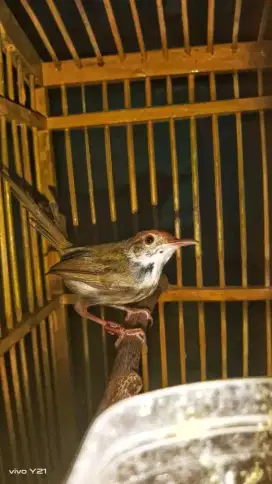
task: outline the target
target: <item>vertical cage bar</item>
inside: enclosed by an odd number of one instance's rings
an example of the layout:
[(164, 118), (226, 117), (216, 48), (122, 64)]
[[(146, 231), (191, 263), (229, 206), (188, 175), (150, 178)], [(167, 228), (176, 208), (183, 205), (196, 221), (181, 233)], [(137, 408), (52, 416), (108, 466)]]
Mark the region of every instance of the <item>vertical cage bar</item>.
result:
[(213, 53), (214, 33), (214, 18), (215, 4), (215, 0), (209, 0), (208, 5), (208, 15), (207, 34), (207, 41), (208, 51), (211, 53)]
[(32, 401), (30, 391), (30, 387), (29, 374), (27, 364), (26, 350), (24, 337), (19, 342), (20, 359), (21, 363), (22, 375), (23, 389), (25, 398), (25, 402), (26, 414), (28, 422), (28, 434), (30, 439), (31, 451), (34, 459), (31, 463), (31, 467), (37, 465), (41, 462), (41, 458), (38, 454), (37, 444), (38, 434), (34, 423), (32, 405)]
[[(137, 192), (136, 179), (135, 164), (134, 151), (133, 128), (131, 123), (126, 125), (127, 142), (128, 160), (129, 182), (130, 190), (131, 210), (132, 214), (136, 214), (138, 211), (138, 205)], [(131, 108), (130, 82), (128, 80), (124, 80), (125, 104), (125, 108), (127, 109)]]
[[(16, 434), (13, 416), (11, 402), (10, 392), (8, 384), (8, 380), (7, 376), (5, 360), (3, 356), (0, 359), (0, 374), (2, 390), (3, 396), (4, 406), (6, 417), (8, 432), (11, 449), (12, 463), (14, 468), (18, 468), (19, 463), (18, 458), (18, 442), (16, 438)], [(16, 476), (16, 482), (20, 482), (19, 476)]]
[[(21, 321), (22, 317), (21, 297), (20, 284), (19, 282), (18, 267), (15, 240), (13, 219), (12, 208), (12, 202), (9, 184), (4, 180), (4, 197), (6, 210), (7, 224), (7, 234), (9, 242), (8, 247), (10, 255), (11, 269), (11, 275), (14, 297), (15, 310), (16, 318), (17, 322)], [(1, 150), (2, 162), (4, 166), (8, 169), (9, 166), (8, 157), (7, 136), (6, 121), (5, 117), (1, 116)]]
[[(179, 202), (179, 188), (178, 165), (176, 142), (175, 123), (173, 118), (170, 118), (169, 123), (170, 144), (171, 154), (172, 175), (173, 191), (173, 203), (175, 222), (174, 221), (175, 230), (175, 234), (177, 238), (181, 237), (180, 205)], [(183, 306), (181, 302), (178, 303), (179, 327), (179, 338), (180, 360), (181, 380), (182, 384), (186, 382), (185, 340), (184, 320), (183, 313)], [(177, 282), (178, 286), (182, 286), (182, 253), (180, 248), (176, 253), (177, 275)], [(167, 102), (170, 106), (173, 102), (172, 84), (171, 77), (167, 76)]]
[(166, 340), (165, 326), (164, 307), (164, 303), (159, 302), (158, 306), (159, 312), (159, 327), (160, 343), (161, 361), (162, 383), (162, 388), (164, 388), (168, 386), (168, 376), (167, 361)]
[[(198, 287), (203, 287), (202, 258), (201, 235), (200, 209), (199, 198), (199, 190), (198, 167), (197, 144), (196, 120), (193, 116), (190, 120), (191, 157), (192, 175), (193, 200), (194, 220), (194, 227), (195, 239), (199, 242), (196, 246), (196, 278)], [(204, 306), (203, 302), (199, 302), (198, 305), (199, 332), (200, 350), (201, 380), (206, 380), (207, 376), (206, 363), (206, 334), (205, 327)], [(194, 74), (189, 74), (189, 102), (191, 103), (195, 101), (195, 83)]]
[[(158, 225), (157, 209), (158, 201), (158, 195), (156, 174), (155, 157), (154, 137), (153, 126), (152, 121), (148, 121), (147, 124), (148, 148), (149, 165), (150, 187), (151, 202), (153, 210), (153, 215), (154, 225), (155, 229)], [(152, 102), (151, 81), (148, 76), (146, 79), (145, 85), (146, 103), (146, 107), (152, 107)]]
[(48, 434), (48, 430), (46, 418), (46, 413), (44, 401), (44, 397), (42, 389), (42, 374), (41, 370), (39, 354), (38, 337), (37, 327), (34, 327), (31, 331), (32, 347), (34, 366), (34, 370), (36, 385), (38, 405), (39, 406), (40, 422), (41, 429), (40, 436), (43, 445), (43, 449), (46, 466), (49, 471), (51, 468), (51, 462), (49, 450), (50, 448), (50, 440)]
[[(40, 322), (39, 327), (42, 351), (42, 359), (45, 382), (45, 396), (47, 416), (50, 429), (49, 435), (52, 461), (57, 465), (57, 459), (56, 438), (54, 424), (54, 400), (51, 381), (51, 372), (49, 360), (49, 355), (46, 328), (46, 321), (44, 320)], [(38, 132), (37, 128), (33, 127), (32, 130), (33, 137), (34, 159), (38, 190), (41, 192), (42, 188), (39, 174), (40, 162)], [(39, 270), (35, 272), (35, 277), (38, 279), (37, 284), (37, 300), (40, 307), (44, 306), (44, 299), (42, 285), (42, 281), (40, 263), (39, 264)], [(30, 74), (30, 87), (31, 109), (36, 110), (35, 91), (35, 83), (34, 76)]]
[(98, 44), (94, 33), (82, 2), (82, 0), (74, 0), (77, 7), (83, 23), (85, 27), (88, 36), (93, 49), (97, 59), (97, 61), (99, 65), (103, 65), (103, 58)]
[(190, 54), (190, 41), (189, 28), (188, 13), (187, 4), (187, 0), (181, 0), (181, 4), (182, 22), (183, 34), (184, 40), (184, 44), (185, 50), (188, 55)]
[[(67, 460), (70, 462), (77, 437), (74, 416), (73, 393), (71, 379), (70, 357), (68, 344), (67, 323), (67, 312), (65, 307), (61, 306), (58, 311), (54, 311), (49, 317), (49, 335), (50, 345), (52, 349), (52, 363), (54, 380), (56, 403), (56, 416), (59, 432), (60, 456), (58, 469), (60, 469)], [(39, 131), (40, 161), (41, 166), (36, 166), (37, 181), (40, 191), (50, 199), (52, 196), (47, 186), (56, 186), (56, 179), (54, 170), (52, 146), (48, 131)], [(63, 287), (60, 281), (51, 280), (46, 282), (46, 298), (51, 299), (53, 295), (63, 293)], [(48, 110), (48, 101), (45, 88), (36, 90), (36, 101), (41, 112), (47, 114)], [(47, 257), (46, 252), (47, 243), (43, 238), (43, 247), (45, 270), (48, 270), (52, 264), (59, 260), (58, 254), (50, 252)]]
[[(262, 172), (263, 180), (263, 199), (264, 221), (264, 260), (265, 282), (265, 286), (269, 287), (271, 283), (270, 268), (271, 264), (270, 255), (270, 231), (269, 208), (269, 196), (268, 173), (267, 151), (265, 123), (264, 111), (262, 109), (259, 113), (260, 132), (261, 140)], [(266, 320), (266, 333), (267, 355), (267, 375), (272, 377), (272, 345), (271, 322), (271, 303), (267, 300), (265, 304)], [(258, 70), (258, 96), (263, 96), (263, 74), (261, 70)]]
[(84, 367), (85, 387), (87, 400), (87, 404), (88, 420), (90, 420), (92, 416), (92, 399), (91, 382), (90, 359), (90, 350), (89, 345), (88, 328), (89, 324), (86, 318), (82, 318), (82, 333), (83, 345)]
[(20, 58), (18, 58), (17, 65), (17, 71), (18, 87), (18, 91), (19, 103), (23, 105), (25, 105), (26, 101), (26, 96), (24, 84), (24, 80), (22, 63)]
[(39, 35), (44, 45), (52, 59), (52, 61), (56, 63), (56, 65), (59, 65), (59, 61), (56, 54), (54, 49), (45, 32), (41, 24), (31, 6), (29, 5), (28, 0), (20, 0), (26, 12), (31, 20)]
[(157, 12), (159, 23), (160, 33), (162, 48), (163, 53), (166, 58), (168, 57), (167, 35), (165, 20), (162, 0), (156, 0), (157, 8)]
[(67, 30), (59, 12), (54, 2), (54, 0), (46, 0), (46, 2), (52, 15), (61, 34), (68, 49), (71, 54), (74, 61), (78, 67), (81, 67), (81, 62), (71, 38)]
[[(117, 220), (116, 207), (114, 187), (113, 171), (111, 151), (110, 133), (110, 129), (108, 125), (106, 125), (104, 131), (105, 148), (106, 160), (106, 166), (108, 186), (109, 198), (110, 208), (111, 220), (114, 224)], [(107, 86), (106, 82), (103, 82), (102, 88), (103, 110), (106, 111), (108, 110), (108, 103)]]
[[(86, 157), (87, 176), (88, 182), (88, 189), (89, 193), (90, 205), (91, 221), (93, 225), (97, 225), (96, 212), (94, 196), (94, 187), (92, 174), (91, 159), (90, 143), (89, 141), (88, 128), (84, 126), (84, 137)], [(86, 113), (86, 98), (85, 87), (83, 84), (81, 87), (81, 95), (82, 99), (83, 113)]]
[[(36, 441), (37, 435), (35, 431), (31, 401), (29, 377), (28, 373), (25, 343), (24, 339), (19, 340), (19, 348), (22, 372), (22, 379), (25, 398), (26, 413), (28, 422), (28, 432), (30, 439), (31, 451), (34, 458), (34, 464), (39, 465), (39, 460), (37, 450)], [(26, 272), (26, 280), (27, 294), (28, 308), (29, 312), (34, 312), (34, 292), (32, 276), (32, 272), (30, 252), (30, 244), (26, 212), (24, 208), (20, 206), (20, 213), (22, 224), (22, 231), (23, 243), (24, 257)], [(23, 176), (21, 158), (18, 135), (18, 130), (16, 122), (12, 122), (12, 133), (15, 161), (15, 167), (17, 175), (21, 177)], [(33, 461), (31, 464), (33, 468)]]
[(3, 42), (2, 35), (2, 31), (0, 28), (0, 95), (3, 96), (5, 95), (5, 83), (4, 70), (3, 51)]
[(136, 0), (129, 0), (134, 24), (137, 38), (140, 51), (141, 52), (142, 58), (146, 58), (145, 46), (144, 39), (141, 27), (140, 21), (136, 4)]
[[(42, 374), (40, 366), (39, 353), (39, 347), (37, 337), (38, 328), (34, 327), (31, 332), (33, 357), (35, 364), (35, 376), (40, 414), (40, 422), (42, 430), (40, 437), (43, 443), (43, 446), (47, 468), (50, 469), (51, 467), (49, 451), (50, 445), (50, 439), (48, 433), (47, 434), (48, 429), (42, 386)], [(34, 279), (35, 287), (35, 291), (39, 307), (43, 305), (41, 271), (39, 257), (38, 236), (34, 227), (30, 227), (30, 236), (32, 259), (35, 277)], [(29, 145), (28, 135), (26, 125), (21, 126), (22, 141), (23, 163), (25, 177), (27, 182), (32, 186), (32, 178), (30, 162)], [(19, 95), (21, 95), (21, 90), (19, 90)]]
[[(131, 213), (135, 216), (138, 212), (138, 208), (137, 189), (136, 180), (135, 163), (134, 150), (133, 127), (131, 123), (126, 125), (127, 146), (128, 158), (129, 182), (130, 189), (131, 209)], [(142, 366), (143, 388), (146, 393), (149, 389), (149, 379), (148, 362), (147, 353), (144, 347), (142, 349)], [(124, 80), (125, 106), (126, 110), (127, 109), (131, 108), (131, 99), (130, 84), (129, 80)], [(136, 224), (138, 229), (138, 220)]]
[[(82, 330), (83, 344), (84, 364), (85, 370), (84, 374), (85, 378), (85, 388), (86, 392), (87, 402), (88, 419), (91, 419), (92, 413), (92, 400), (91, 383), (90, 360), (90, 351), (89, 344), (88, 329), (89, 323), (86, 318), (82, 318)], [(88, 187), (90, 203), (90, 209), (91, 221), (93, 225), (96, 225), (96, 212), (94, 194), (94, 187), (92, 174), (91, 155), (89, 137), (88, 132), (88, 128), (84, 126), (84, 137), (86, 157), (87, 176), (88, 182)], [(86, 94), (84, 84), (81, 87), (81, 96), (83, 111), (83, 113), (86, 113)]]
[[(218, 263), (219, 267), (219, 281), (220, 287), (225, 287), (225, 264), (224, 237), (223, 204), (222, 199), (221, 161), (220, 158), (220, 144), (219, 140), (218, 117), (213, 114), (212, 119), (213, 152), (214, 162), (215, 195), (216, 207), (217, 231)], [(227, 379), (227, 334), (226, 311), (226, 303), (221, 301), (220, 306), (221, 330), (221, 342), (222, 364), (222, 378)], [(216, 102), (216, 87), (215, 74), (210, 72), (210, 90), (211, 100)]]
[[(72, 215), (73, 225), (77, 227), (79, 225), (77, 205), (75, 187), (74, 172), (73, 168), (72, 151), (71, 147), (70, 130), (65, 128), (65, 146), (67, 163), (67, 167), (69, 188), (70, 199)], [(62, 109), (63, 115), (68, 116), (68, 107), (66, 87), (63, 84), (61, 87), (61, 95)]]
[(14, 101), (15, 97), (14, 89), (13, 70), (13, 58), (12, 60), (13, 55), (12, 48), (9, 44), (6, 49), (7, 76), (8, 90), (7, 88), (8, 96), (9, 98)]
[(234, 19), (233, 24), (232, 43), (232, 48), (235, 49), (237, 48), (238, 38), (239, 32), (240, 20), (242, 4), (242, 0), (235, 0), (235, 4)]
[[(19, 435), (21, 443), (21, 452), (24, 464), (29, 468), (31, 467), (31, 459), (30, 455), (29, 442), (27, 437), (25, 419), (25, 413), (23, 407), (22, 398), (22, 394), (19, 376), (15, 346), (13, 346), (9, 351), (11, 366), (12, 383), (15, 399), (16, 412), (17, 414)], [(27, 474), (27, 482), (31, 482), (30, 474)]]
[[(238, 176), (239, 198), (240, 224), (241, 250), (242, 272), (242, 286), (247, 288), (247, 251), (246, 228), (246, 218), (245, 195), (244, 168), (243, 146), (242, 129), (242, 120), (241, 113), (236, 113), (236, 127), (237, 145), (238, 167)], [(242, 305), (243, 323), (243, 376), (248, 377), (248, 303), (244, 301)], [(234, 96), (237, 100), (239, 97), (239, 80), (237, 72), (233, 74), (234, 88)]]
[(264, 36), (266, 32), (268, 18), (271, 7), (271, 0), (265, 0), (262, 13), (261, 20), (259, 28), (258, 36), (257, 40), (259, 43), (263, 41), (264, 40)]
[[(14, 295), (15, 312), (17, 323), (19, 323), (22, 319), (22, 311), (20, 287), (17, 260), (16, 247), (15, 242), (14, 227), (12, 209), (12, 202), (10, 188), (7, 183), (4, 182), (4, 195), (6, 208), (7, 222), (7, 231), (9, 242), (9, 248), (11, 263), (11, 276)], [(26, 437), (26, 426), (22, 403), (22, 397), (19, 379), (15, 347), (10, 348), (10, 358), (11, 366), (12, 382), (15, 398), (16, 410), (18, 421), (19, 431), (22, 447), (21, 451), (26, 465), (31, 466), (31, 461), (28, 443)], [(7, 168), (9, 167), (8, 153), (7, 138), (6, 121), (4, 117), (1, 117), (1, 152), (3, 165)], [(10, 88), (11, 84), (13, 87), (13, 76), (11, 71), (11, 75), (8, 76), (8, 85), (9, 93), (15, 94)], [(29, 475), (27, 479), (29, 482)]]
[[(116, 226), (117, 218), (115, 196), (114, 184), (113, 171), (111, 151), (110, 132), (110, 128), (107, 124), (104, 128), (104, 141), (105, 145), (106, 167), (107, 178), (109, 199), (111, 221), (114, 225), (114, 238), (117, 238)], [(108, 379), (109, 370), (108, 366), (107, 347), (107, 335), (103, 327), (102, 332), (103, 354), (104, 361), (105, 379)], [(103, 111), (108, 111), (108, 98), (107, 83), (103, 81), (102, 86), (102, 99)], [(103, 307), (101, 309), (101, 316), (104, 320), (105, 316), (105, 311)]]
[(111, 2), (111, 0), (103, 0), (104, 5), (108, 19), (113, 37), (115, 42), (116, 48), (121, 61), (125, 60), (124, 59), (124, 51), (121, 38), (112, 7)]
[(5, 310), (6, 328), (4, 328), (9, 330), (13, 328), (13, 311), (12, 307), (11, 286), (9, 266), (7, 237), (5, 224), (4, 211), (4, 201), (3, 184), (3, 180), (0, 180), (0, 255), (1, 255), (0, 259), (2, 274), (2, 282), (5, 289), (4, 306)]

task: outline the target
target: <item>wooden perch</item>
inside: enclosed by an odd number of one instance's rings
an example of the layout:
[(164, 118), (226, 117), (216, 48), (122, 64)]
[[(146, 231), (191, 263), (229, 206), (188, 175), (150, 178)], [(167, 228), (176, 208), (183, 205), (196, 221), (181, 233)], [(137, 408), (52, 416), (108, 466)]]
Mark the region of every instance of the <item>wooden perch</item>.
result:
[[(124, 399), (138, 394), (141, 390), (143, 385), (141, 377), (138, 373), (139, 371), (142, 348), (142, 345), (138, 338), (125, 336), (121, 342), (118, 348), (112, 371), (108, 381), (104, 395), (96, 416), (113, 404)], [(147, 308), (152, 312), (161, 293), (167, 289), (168, 285), (168, 281), (166, 276), (162, 275), (157, 288), (153, 295), (136, 304), (132, 307), (142, 307)], [(146, 332), (148, 325), (148, 320), (138, 320), (130, 323), (129, 327), (142, 327)]]

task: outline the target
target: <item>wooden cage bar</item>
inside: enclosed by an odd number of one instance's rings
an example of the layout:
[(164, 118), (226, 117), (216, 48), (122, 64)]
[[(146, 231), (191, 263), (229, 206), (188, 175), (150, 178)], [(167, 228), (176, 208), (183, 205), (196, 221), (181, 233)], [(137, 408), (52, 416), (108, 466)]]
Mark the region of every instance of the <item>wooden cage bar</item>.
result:
[[(225, 265), (224, 236), (223, 206), (222, 201), (222, 186), (221, 173), (220, 152), (218, 119), (216, 115), (212, 115), (212, 120), (213, 151), (214, 161), (215, 194), (216, 204), (216, 212), (217, 234), (218, 257), (219, 273), (219, 283), (221, 288), (225, 288)], [(226, 311), (226, 306), (225, 302), (221, 302), (220, 308), (221, 328), (221, 340), (222, 362), (222, 377), (227, 379), (227, 334)], [(210, 73), (210, 92), (212, 101), (216, 101), (216, 82), (214, 73)]]
[(181, 0), (181, 7), (182, 21), (182, 25), (184, 41), (185, 52), (188, 54), (190, 54), (190, 41), (189, 26), (188, 15), (187, 0)]
[[(196, 127), (196, 121), (195, 117), (190, 117), (191, 157), (192, 178), (193, 196), (193, 207), (195, 240), (197, 240), (198, 244), (195, 249), (196, 261), (196, 281), (198, 288), (203, 286), (202, 258), (201, 235), (200, 209), (199, 198), (199, 189), (198, 166), (197, 138)], [(205, 326), (204, 307), (202, 302), (199, 302), (198, 307), (199, 331), (200, 356), (201, 374), (201, 380), (206, 380), (206, 345)], [(188, 79), (189, 83), (189, 102), (194, 102), (195, 98), (195, 80), (194, 75), (190, 74)]]
[[(181, 197), (178, 121), (184, 119), (188, 123), (192, 198), (192, 220), (194, 236), (198, 243), (195, 249), (195, 287), (184, 285), (183, 266), (185, 257), (180, 249), (176, 254), (176, 285), (170, 285), (158, 299), (158, 348), (162, 388), (171, 384), (171, 351), (169, 347), (166, 303), (177, 306), (176, 326), (179, 380), (183, 384), (191, 380), (186, 355), (190, 351), (186, 333), (186, 303), (194, 303), (196, 309), (200, 381), (209, 378), (209, 353), (208, 319), (205, 313), (206, 303), (217, 303), (221, 309), (218, 321), (222, 378), (231, 377), (227, 309), (232, 303), (240, 303), (242, 310), (241, 324), (242, 344), (242, 377), (251, 376), (250, 359), (251, 342), (249, 302), (263, 302), (264, 312), (266, 375), (272, 376), (271, 282), (269, 164), (268, 114), (272, 109), (272, 96), (265, 86), (264, 77), (272, 67), (272, 40), (265, 40), (271, 11), (271, 0), (264, 0), (255, 42), (240, 42), (243, 10), (243, 0), (235, 0), (231, 40), (226, 44), (215, 44), (216, 0), (207, 1), (206, 46), (195, 47), (193, 32), (189, 28), (188, 0), (180, 0), (180, 26), (183, 36), (183, 47), (171, 48), (167, 10), (162, 0), (157, 0), (154, 4), (161, 50), (148, 51), (140, 9), (135, 0), (129, 0), (129, 9), (139, 51), (132, 53), (126, 52), (126, 42), (111, 0), (103, 0), (102, 7), (116, 47), (116, 55), (105, 55), (98, 42), (99, 36), (82, 0), (73, 1), (94, 52), (94, 57), (82, 59), (54, 0), (46, 0), (49, 11), (72, 58), (68, 60), (58, 59), (55, 46), (30, 2), (26, 0), (20, 2), (40, 37), (53, 62), (43, 62), (4, 2), (0, 0), (0, 115), (1, 159), (3, 166), (52, 201), (53, 197), (49, 185), (57, 189), (52, 133), (56, 129), (63, 132), (72, 223), (76, 236), (80, 221), (80, 207), (77, 190), (76, 163), (86, 163), (87, 189), (90, 221), (95, 232), (99, 227), (99, 201), (95, 196), (95, 142), (91, 144), (90, 128), (99, 127), (104, 135), (106, 188), (109, 204), (110, 239), (117, 240), (121, 232), (112, 138), (115, 126), (124, 126), (128, 176), (127, 193), (134, 233), (140, 229), (141, 188), (149, 192), (153, 228), (159, 228), (160, 185), (156, 139), (156, 123), (165, 123), (168, 142), (174, 234), (182, 238), (184, 227)], [(0, 178), (0, 289), (4, 294), (1, 318), (0, 373), (5, 439), (11, 446), (0, 453), (0, 470), (5, 467), (4, 456), (8, 455), (9, 465), (19, 469), (22, 459), (29, 468), (42, 461), (48, 472), (44, 482), (58, 484), (71, 462), (80, 438), (76, 420), (74, 360), (70, 345), (70, 323), (66, 306), (78, 301), (78, 296), (66, 293), (60, 280), (43, 276), (60, 257), (56, 253), (49, 253), (49, 245), (31, 224), (26, 210), (21, 206), (17, 210), (7, 181)], [(246, 155), (243, 116), (247, 113), (256, 113), (260, 138), (260, 162), (262, 189), (264, 281), (258, 286), (251, 286), (248, 265), (251, 245), (247, 242), (246, 183)], [(226, 265), (227, 257), (226, 226), (224, 198), (222, 142), (219, 135), (219, 119), (229, 115), (234, 119), (237, 147), (238, 199), (242, 280), (239, 286), (229, 286)], [(203, 117), (211, 120), (211, 154), (214, 183), (218, 286), (210, 287), (205, 286), (205, 256), (201, 209), (198, 122)], [(79, 323), (82, 366), (82, 387), (86, 399), (85, 406), (88, 422), (92, 419), (95, 411), (93, 377), (92, 340), (88, 321), (83, 317)], [(137, 124), (142, 124), (146, 132), (149, 186), (137, 187)], [(103, 378), (107, 381), (110, 370), (110, 341), (102, 326), (99, 336), (102, 350)], [(257, 94), (243, 97), (239, 77), (244, 72), (257, 74)], [(100, 85), (102, 94), (102, 111), (89, 112), (87, 85)], [(143, 391), (152, 389), (152, 366), (145, 348), (141, 356)], [(111, 109), (109, 83), (117, 83), (123, 87), (124, 109)], [(234, 96), (222, 100), (218, 90), (220, 74), (232, 74)], [(73, 128), (83, 135), (85, 160), (73, 160)], [(175, 102), (174, 81), (183, 77), (188, 81), (188, 101)], [(48, 110), (51, 87), (60, 90), (61, 116), (53, 116)], [(80, 88), (82, 112), (69, 114), (70, 90), (73, 86)], [(145, 102), (133, 107), (132, 81), (143, 81)], [(201, 74), (209, 81), (209, 101), (198, 101), (197, 84)], [(156, 106), (153, 83), (157, 80), (165, 81), (165, 102)], [(16, 216), (20, 225), (21, 252), (19, 257), (16, 241)], [(25, 482), (38, 482), (28, 474)], [(105, 319), (106, 311), (101, 307), (101, 317)]]
[(119, 58), (122, 62), (124, 59), (124, 50), (118, 27), (116, 21), (115, 17), (111, 3), (111, 0), (103, 0), (104, 5), (112, 33), (115, 43)]
[(59, 66), (60, 64), (55, 51), (52, 45), (41, 24), (34, 11), (27, 0), (20, 0), (25, 10), (30, 18), (32, 22), (43, 42), (55, 65)]
[(98, 65), (103, 65), (103, 58), (99, 47), (96, 38), (89, 20), (84, 7), (82, 0), (75, 0), (75, 3), (77, 7), (83, 23), (85, 27), (88, 36), (93, 49), (97, 59)]
[(146, 55), (144, 39), (141, 27), (141, 25), (135, 0), (129, 0), (132, 15), (138, 42), (139, 48), (140, 51), (143, 59), (145, 59)]
[(75, 63), (77, 67), (81, 67), (81, 62), (78, 55), (73, 42), (67, 30), (60, 14), (57, 7), (56, 6), (54, 0), (46, 0), (46, 2), (53, 17), (63, 38), (66, 45), (72, 56)]
[(201, 74), (213, 72), (223, 73), (235, 70), (255, 70), (259, 68), (265, 69), (271, 67), (271, 41), (264, 41), (260, 43), (253, 42), (239, 43), (239, 47), (233, 52), (231, 44), (214, 45), (212, 57), (205, 47), (191, 47), (189, 56), (184, 48), (168, 49), (168, 57), (163, 56), (162, 51), (149, 51), (144, 62), (140, 53), (127, 54), (121, 64), (118, 56), (112, 55), (104, 56), (104, 67), (98, 66), (95, 58), (82, 59), (82, 66), (79, 70), (73, 61), (63, 61), (60, 70), (56, 70), (54, 63), (42, 63), (43, 77), (43, 83), (45, 87), (57, 87), (63, 84), (70, 86), (80, 84), (95, 83), (115, 81), (127, 79), (142, 79), (148, 77), (180, 76), (195, 72)]

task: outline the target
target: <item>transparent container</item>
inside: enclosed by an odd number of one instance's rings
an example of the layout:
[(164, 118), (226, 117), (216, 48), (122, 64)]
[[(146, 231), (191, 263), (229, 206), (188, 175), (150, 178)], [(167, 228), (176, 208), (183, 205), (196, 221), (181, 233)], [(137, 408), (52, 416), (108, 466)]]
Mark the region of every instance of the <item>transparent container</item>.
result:
[(172, 387), (140, 395), (116, 404), (104, 413), (96, 420), (87, 433), (78, 456), (67, 481), (68, 484), (114, 484), (154, 483), (180, 484), (197, 483), (251, 484), (272, 482), (272, 378), (223, 380)]

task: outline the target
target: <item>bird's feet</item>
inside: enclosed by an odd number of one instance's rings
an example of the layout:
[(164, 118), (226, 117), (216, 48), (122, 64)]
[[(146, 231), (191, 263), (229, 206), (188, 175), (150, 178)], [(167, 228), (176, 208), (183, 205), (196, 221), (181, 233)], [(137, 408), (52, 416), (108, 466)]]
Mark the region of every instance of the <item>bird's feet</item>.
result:
[(142, 344), (146, 344), (146, 335), (143, 329), (139, 328), (125, 329), (122, 325), (115, 323), (107, 321), (105, 325), (104, 326), (105, 331), (106, 331), (111, 334), (117, 335), (118, 337), (114, 347), (118, 348), (120, 344), (124, 337), (129, 337), (138, 338)]
[(134, 307), (127, 306), (115, 305), (111, 307), (125, 311), (126, 313), (125, 321), (126, 323), (135, 324), (138, 322), (150, 321), (150, 325), (151, 327), (153, 323), (153, 319), (151, 313), (149, 310), (150, 309)]
[[(74, 307), (77, 313), (82, 317), (95, 322), (103, 326), (105, 330), (110, 334), (117, 335), (118, 339), (115, 344), (117, 348), (124, 337), (125, 336), (129, 336), (136, 337), (141, 341), (144, 345), (146, 341), (146, 336), (144, 330), (140, 328), (136, 328), (126, 329), (120, 324), (110, 321), (106, 321), (101, 318), (96, 316), (93, 314), (88, 312), (89, 303), (82, 300), (79, 300)], [(131, 316), (135, 317), (136, 314), (138, 314), (138, 309), (131, 308), (131, 309), (124, 306), (125, 310), (129, 313), (129, 320), (131, 323)], [(140, 313), (145, 315), (143, 317), (150, 319), (150, 315), (149, 311), (144, 309), (139, 309)], [(117, 309), (124, 309), (121, 307)], [(139, 319), (134, 321), (139, 321)]]

